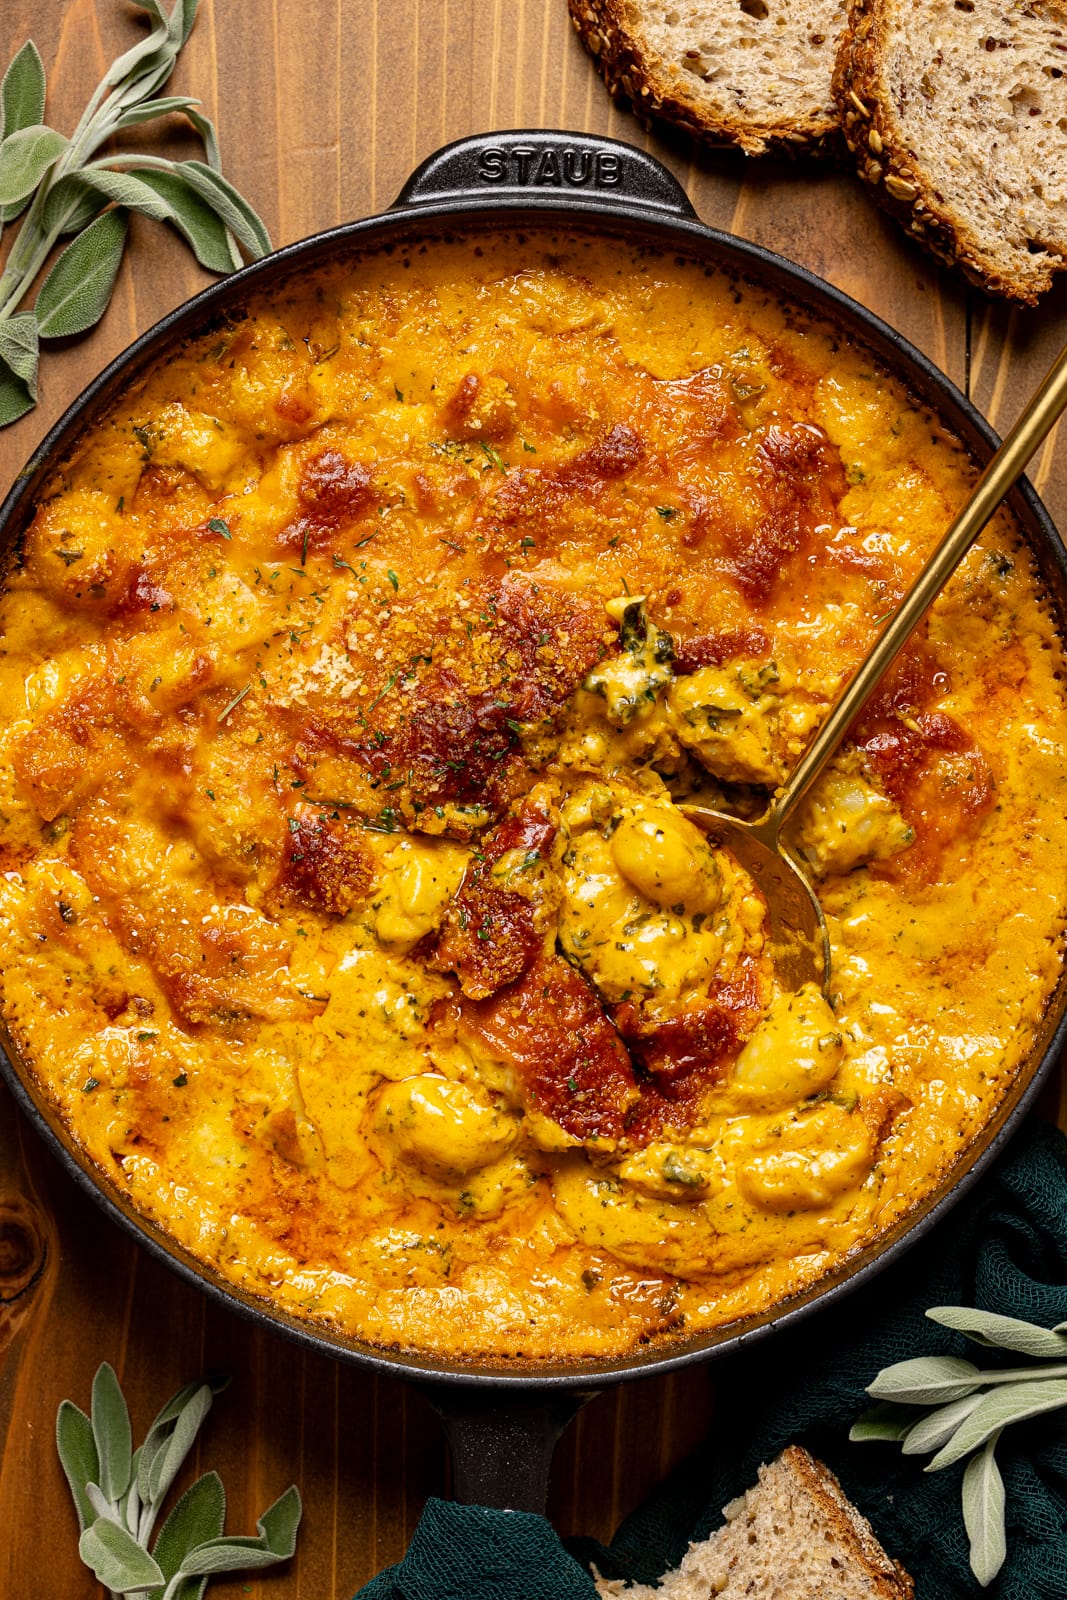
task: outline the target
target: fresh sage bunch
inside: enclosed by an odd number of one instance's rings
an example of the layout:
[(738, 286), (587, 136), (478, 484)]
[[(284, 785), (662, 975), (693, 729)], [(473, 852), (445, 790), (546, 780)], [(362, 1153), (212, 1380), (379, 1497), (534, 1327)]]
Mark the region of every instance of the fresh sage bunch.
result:
[[(149, 34), (114, 62), (94, 92), (74, 132), (68, 137), (43, 122), (47, 82), (40, 54), (31, 40), (17, 52), (0, 84), (0, 226), (25, 213), (0, 280), (0, 428), (29, 411), (36, 401), (39, 341), (79, 334), (96, 324), (107, 307), (122, 258), (130, 210), (173, 225), (190, 244), (198, 261), (212, 272), (227, 273), (242, 264), (240, 246), (254, 259), (269, 251), (270, 241), (261, 219), (222, 174), (216, 132), (192, 97), (160, 95), (194, 23), (198, 0), (176, 0), (169, 17), (160, 0), (134, 0), (153, 22)], [(204, 141), (206, 160), (173, 161), (141, 152), (124, 152), (114, 143), (123, 131), (172, 112), (183, 112)], [(57, 243), (73, 234), (42, 283), (31, 310), (19, 310)]]
[(140, 1447), (134, 1452), (128, 1410), (113, 1368), (105, 1363), (97, 1370), (92, 1389), (91, 1417), (69, 1401), (62, 1402), (57, 1415), (57, 1447), (80, 1520), (80, 1557), (114, 1598), (146, 1594), (150, 1600), (201, 1600), (210, 1575), (269, 1566), (292, 1556), (302, 1512), (299, 1492), (292, 1486), (258, 1519), (256, 1536), (238, 1537), (224, 1535), (225, 1493), (217, 1473), (205, 1473), (177, 1500), (149, 1549), (161, 1508), (224, 1379), (209, 1379), (183, 1387), (159, 1412)]
[(900, 1442), (905, 1455), (933, 1454), (924, 1471), (936, 1471), (968, 1458), (962, 1481), (962, 1512), (970, 1544), (970, 1566), (982, 1587), (991, 1583), (1006, 1557), (1005, 1488), (994, 1454), (1002, 1430), (1013, 1423), (1067, 1406), (1067, 1322), (1050, 1329), (1007, 1316), (968, 1307), (948, 1306), (929, 1309), (925, 1315), (983, 1347), (1016, 1352), (1033, 1359), (1037, 1364), (983, 1371), (966, 1359), (949, 1356), (920, 1357), (883, 1368), (866, 1392), (880, 1403), (860, 1416), (851, 1429), (850, 1439)]

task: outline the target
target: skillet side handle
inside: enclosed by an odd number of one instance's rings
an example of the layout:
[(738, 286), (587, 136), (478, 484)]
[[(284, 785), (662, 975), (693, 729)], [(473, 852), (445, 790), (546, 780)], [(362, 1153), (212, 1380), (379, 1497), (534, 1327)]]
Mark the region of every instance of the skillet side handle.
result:
[(598, 209), (604, 205), (691, 218), (696, 214), (683, 188), (665, 166), (648, 153), (625, 143), (588, 134), (551, 130), (520, 130), (464, 138), (441, 148), (424, 161), (408, 179), (394, 204), (394, 209), (443, 202), (491, 203), (500, 197), (521, 194), (542, 204), (594, 203)]
[(553, 1454), (562, 1432), (593, 1393), (567, 1390), (527, 1393), (499, 1389), (463, 1390), (442, 1385), (419, 1385), (441, 1418), (452, 1456), (454, 1497), (459, 1503), (544, 1514)]

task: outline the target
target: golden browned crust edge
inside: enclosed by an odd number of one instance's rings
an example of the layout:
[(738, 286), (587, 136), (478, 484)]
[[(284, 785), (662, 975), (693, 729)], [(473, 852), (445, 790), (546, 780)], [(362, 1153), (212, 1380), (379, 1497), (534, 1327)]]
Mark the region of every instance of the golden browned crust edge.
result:
[(813, 155), (843, 158), (841, 131), (835, 118), (813, 115), (806, 120), (775, 123), (746, 122), (735, 118), (711, 119), (707, 110), (687, 90), (681, 71), (666, 68), (660, 56), (646, 46), (639, 10), (632, 0), (567, 0), (573, 25), (596, 63), (611, 96), (628, 104), (645, 127), (652, 119), (661, 118), (716, 146), (740, 148), (747, 155), (773, 154), (790, 156)]
[(1051, 285), (1056, 265), (1036, 265), (1029, 280), (1001, 274), (955, 216), (950, 201), (936, 197), (919, 162), (899, 144), (895, 121), (883, 98), (880, 64), (888, 47), (885, 0), (851, 0), (848, 24), (839, 45), (833, 80), (833, 93), (839, 109), (844, 140), (855, 158), (857, 171), (884, 208), (897, 219), (912, 238), (943, 264), (960, 269), (969, 281), (986, 292), (1033, 306)]
[(869, 1523), (847, 1498), (833, 1472), (801, 1446), (791, 1445), (786, 1448), (779, 1459), (794, 1475), (802, 1488), (817, 1504), (836, 1536), (863, 1566), (875, 1586), (872, 1592), (881, 1600), (914, 1600), (914, 1582), (905, 1569), (885, 1552)]

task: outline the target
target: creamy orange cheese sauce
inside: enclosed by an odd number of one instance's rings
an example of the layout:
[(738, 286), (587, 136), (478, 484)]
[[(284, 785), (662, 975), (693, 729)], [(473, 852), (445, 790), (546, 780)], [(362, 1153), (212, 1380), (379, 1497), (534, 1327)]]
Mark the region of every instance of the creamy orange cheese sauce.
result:
[(1003, 515), (973, 551), (804, 809), (794, 835), (818, 880), (835, 951), (831, 992), (779, 993), (768, 961), (759, 889), (677, 809), (693, 796), (752, 816), (784, 777), (968, 487), (973, 470), (954, 440), (862, 351), (756, 290), (609, 240), (548, 233), (358, 257), (262, 300), (155, 367), (58, 469), (13, 563), (2, 599), (0, 806), (2, 1006), (16, 1045), (86, 1152), (140, 1209), (225, 1278), (291, 1313), (371, 1342), (459, 1355), (604, 1357), (768, 1308), (810, 1284), (913, 1207), (988, 1120), (1018, 1071), (1058, 976), (1067, 878), (1067, 724), (1060, 647), (1027, 550)]

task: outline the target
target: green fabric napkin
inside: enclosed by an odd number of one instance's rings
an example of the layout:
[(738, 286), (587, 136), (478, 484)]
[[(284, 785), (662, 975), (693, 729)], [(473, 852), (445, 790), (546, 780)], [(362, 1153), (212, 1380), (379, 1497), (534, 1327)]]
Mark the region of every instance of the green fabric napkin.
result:
[[(1067, 1600), (1067, 1412), (1011, 1427), (997, 1448), (1007, 1488), (1008, 1558), (996, 1581), (983, 1591), (970, 1572), (960, 1508), (962, 1465), (924, 1475), (921, 1460), (903, 1457), (898, 1445), (847, 1442), (849, 1425), (868, 1402), (864, 1388), (884, 1365), (919, 1354), (975, 1354), (975, 1346), (924, 1317), (928, 1305), (966, 1303), (1051, 1326), (1067, 1319), (1067, 1141), (1055, 1128), (1032, 1122), (987, 1177), (905, 1258), (855, 1294), (767, 1344), (722, 1362), (714, 1370), (722, 1397), (711, 1440), (622, 1525), (610, 1546), (576, 1539), (566, 1549), (544, 1518), (430, 1500), (403, 1561), (374, 1578), (356, 1600), (596, 1600), (587, 1563), (606, 1574), (651, 1583), (680, 1561), (691, 1540), (703, 1538), (721, 1522), (721, 1506), (755, 1481), (758, 1467), (791, 1442), (802, 1442), (834, 1470), (850, 1498), (869, 1518), (882, 1542), (916, 1579), (917, 1600), (958, 1600), (981, 1595), (1002, 1600)], [(998, 1365), (996, 1352), (980, 1351), (981, 1365)]]

